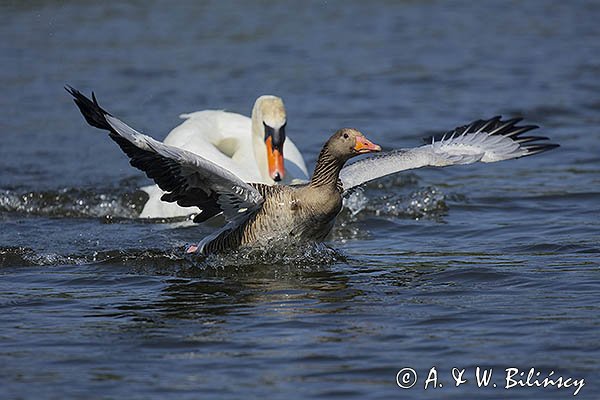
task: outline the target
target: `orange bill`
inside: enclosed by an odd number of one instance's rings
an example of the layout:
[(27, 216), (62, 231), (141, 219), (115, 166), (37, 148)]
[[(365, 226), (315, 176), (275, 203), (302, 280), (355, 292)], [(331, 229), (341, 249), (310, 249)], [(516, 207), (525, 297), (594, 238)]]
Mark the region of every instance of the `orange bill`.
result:
[(357, 136), (356, 139), (356, 143), (354, 148), (357, 152), (362, 154), (363, 153), (376, 152), (381, 151), (381, 147), (380, 146), (373, 143), (363, 136)]
[(280, 181), (284, 178), (285, 174), (284, 160), (283, 153), (278, 149), (274, 149), (272, 145), (272, 137), (269, 136), (266, 140), (265, 143), (267, 151), (268, 171), (270, 177), (276, 182)]

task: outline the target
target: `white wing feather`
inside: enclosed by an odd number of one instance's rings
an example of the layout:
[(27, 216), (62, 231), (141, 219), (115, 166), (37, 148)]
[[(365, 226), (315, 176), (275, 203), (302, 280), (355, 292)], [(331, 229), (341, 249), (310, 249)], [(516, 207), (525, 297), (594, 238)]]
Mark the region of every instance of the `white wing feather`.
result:
[(513, 159), (534, 154), (554, 148), (559, 145), (537, 142), (548, 138), (542, 137), (518, 137), (523, 133), (538, 127), (531, 125), (520, 127), (514, 125), (521, 119), (502, 121), (499, 116), (486, 121), (475, 121), (470, 125), (457, 128), (453, 131), (446, 134), (439, 140), (432, 139), (430, 144), (415, 148), (396, 150), (360, 160), (343, 168), (340, 174), (340, 179), (345, 191), (375, 179), (402, 171), (429, 166), (440, 167), (455, 165), (470, 164), (477, 162), (494, 162)]

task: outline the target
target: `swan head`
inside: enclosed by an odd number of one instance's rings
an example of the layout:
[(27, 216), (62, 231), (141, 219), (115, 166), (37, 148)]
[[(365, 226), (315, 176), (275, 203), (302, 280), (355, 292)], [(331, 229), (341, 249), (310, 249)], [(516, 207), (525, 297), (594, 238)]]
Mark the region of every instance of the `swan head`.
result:
[(257, 158), (261, 164), (265, 164), (267, 177), (276, 182), (281, 181), (285, 175), (285, 171), (283, 151), (283, 146), (286, 138), (286, 134), (285, 130), (287, 121), (285, 107), (281, 98), (269, 95), (265, 95), (258, 98), (255, 103), (252, 114), (252, 119), (254, 139), (257, 144), (255, 150), (259, 149), (257, 152)]

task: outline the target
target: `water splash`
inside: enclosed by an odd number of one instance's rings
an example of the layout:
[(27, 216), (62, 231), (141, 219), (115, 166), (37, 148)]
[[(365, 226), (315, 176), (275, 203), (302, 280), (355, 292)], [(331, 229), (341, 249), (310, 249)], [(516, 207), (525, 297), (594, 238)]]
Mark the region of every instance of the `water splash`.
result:
[[(141, 211), (148, 198), (147, 193), (131, 187), (135, 184), (126, 179), (115, 188), (86, 189), (78, 188), (66, 188), (44, 191), (32, 191), (0, 190), (0, 213), (11, 213), (38, 216), (73, 218), (104, 218), (108, 223), (114, 220), (138, 218)], [(409, 173), (387, 177), (350, 192), (344, 199), (344, 208), (353, 218), (362, 213), (384, 216), (407, 217), (411, 218), (438, 217), (447, 211), (446, 196), (441, 190), (435, 187), (422, 188), (407, 194), (407, 190), (418, 187), (418, 175)], [(187, 217), (173, 218), (143, 219), (150, 223), (171, 223), (175, 221), (189, 221)]]
[(85, 261), (81, 257), (75, 256), (65, 256), (54, 253), (50, 253), (36, 252), (32, 249), (24, 247), (8, 247), (4, 248), (0, 248), (0, 267), (29, 266), (40, 266), (53, 265), (76, 264)]
[(36, 251), (33, 249), (25, 247), (5, 247), (0, 249), (0, 267), (41, 266), (72, 265), (97, 264), (112, 262), (126, 264), (132, 266), (146, 264), (151, 261), (160, 267), (169, 266), (178, 261), (184, 260), (183, 254), (183, 248), (176, 248), (167, 250), (155, 249), (133, 249), (113, 250), (95, 251), (88, 254), (61, 254), (50, 252)]
[(349, 212), (344, 214), (346, 219), (355, 220), (359, 214), (381, 216), (402, 217), (418, 219), (423, 218), (432, 218), (436, 219), (444, 215), (448, 209), (446, 202), (448, 196), (439, 188), (432, 186), (419, 188), (419, 177), (413, 173), (392, 175), (375, 181), (354, 190), (345, 197), (344, 202), (345, 209)]
[(25, 247), (8, 247), (0, 248), (0, 267), (54, 266), (63, 265), (92, 265), (107, 264), (124, 265), (139, 273), (146, 273), (172, 275), (188, 274), (192, 271), (217, 270), (242, 270), (248, 268), (270, 268), (274, 266), (293, 268), (309, 268), (317, 266), (329, 265), (339, 262), (345, 262), (346, 258), (342, 253), (324, 244), (317, 244), (291, 245), (272, 247), (268, 249), (259, 248), (235, 250), (223, 255), (212, 255), (206, 256), (186, 255), (184, 247), (178, 247), (166, 249), (125, 249), (96, 251), (85, 254), (60, 254), (49, 252), (38, 251)]
[(447, 197), (443, 191), (435, 187), (427, 187), (414, 192), (407, 196), (401, 196), (391, 195), (384, 200), (385, 202), (378, 211), (377, 215), (405, 216), (416, 219), (427, 217), (432, 218), (436, 218), (444, 215), (449, 210), (446, 201)]
[(143, 192), (138, 190), (131, 192), (120, 190), (108, 190), (100, 192), (90, 190), (73, 188), (62, 188), (64, 189), (38, 192), (33, 191), (19, 192), (8, 190), (0, 191), (0, 212), (15, 213), (40, 216), (61, 217), (72, 217), (136, 218), (147, 199), (147, 195)]
[(204, 258), (195, 257), (196, 266), (202, 268), (226, 268), (230, 267), (243, 268), (249, 266), (270, 266), (274, 265), (287, 266), (295, 268), (329, 265), (339, 262), (345, 262), (346, 258), (341, 252), (328, 246), (323, 243), (314, 243), (292, 244), (288, 242), (275, 244), (266, 248), (244, 248), (232, 251), (226, 254), (220, 254), (210, 255)]
[(369, 201), (368, 197), (366, 196), (362, 187), (359, 187), (346, 196), (343, 200), (343, 207), (349, 210), (352, 216), (357, 215), (361, 211), (366, 208)]

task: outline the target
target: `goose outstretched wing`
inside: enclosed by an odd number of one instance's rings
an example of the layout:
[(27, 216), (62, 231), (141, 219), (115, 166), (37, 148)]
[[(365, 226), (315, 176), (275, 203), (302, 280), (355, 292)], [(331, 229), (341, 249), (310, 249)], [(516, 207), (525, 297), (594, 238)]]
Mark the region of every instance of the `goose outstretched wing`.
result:
[(549, 138), (538, 136), (521, 136), (526, 133), (539, 127), (535, 125), (517, 126), (522, 118), (517, 118), (504, 121), (498, 116), (488, 120), (477, 120), (468, 125), (459, 127), (441, 136), (426, 139), (428, 144), (414, 148), (394, 150), (363, 159), (348, 165), (341, 170), (340, 179), (345, 192), (362, 184), (397, 172), (429, 166), (439, 167), (474, 163), (479, 162), (493, 162), (518, 158), (537, 154), (557, 147), (560, 145), (545, 142)]
[(194, 153), (175, 147), (167, 145), (135, 130), (100, 107), (94, 95), (89, 99), (74, 88), (66, 87), (88, 123), (97, 128), (109, 131), (109, 136), (114, 140), (130, 159), (130, 164), (143, 171), (165, 192), (161, 199), (168, 202), (174, 202), (183, 207), (197, 206), (203, 211), (195, 217), (194, 222), (202, 222), (222, 212), (227, 220), (232, 220), (248, 211), (254, 210), (263, 203), (264, 199), (256, 188), (243, 181), (234, 174)]

